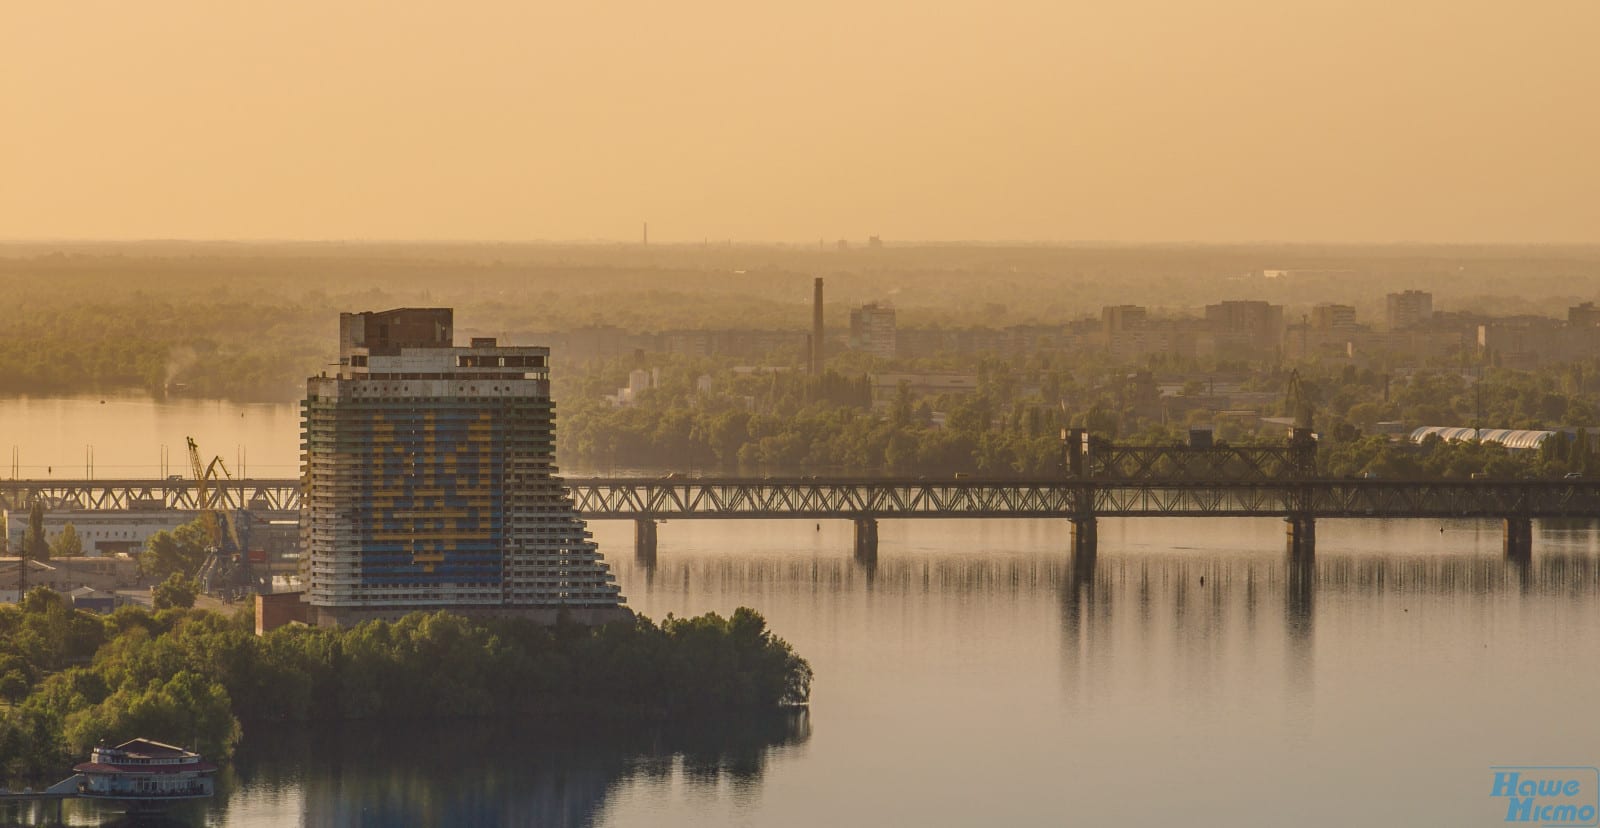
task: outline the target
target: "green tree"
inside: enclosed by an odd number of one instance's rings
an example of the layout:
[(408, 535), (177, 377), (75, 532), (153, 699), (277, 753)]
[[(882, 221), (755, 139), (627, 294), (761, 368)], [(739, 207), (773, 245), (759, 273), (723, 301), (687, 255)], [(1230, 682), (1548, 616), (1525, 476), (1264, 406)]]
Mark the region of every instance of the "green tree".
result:
[(898, 384), (895, 401), (892, 408), (890, 422), (897, 428), (903, 427), (910, 424), (914, 415), (914, 399), (908, 382), (903, 380)]
[(28, 694), (30, 686), (26, 676), (21, 670), (13, 669), (0, 676), (0, 697), (11, 703), (19, 702)]
[(147, 539), (144, 552), (140, 556), (140, 569), (146, 575), (163, 578), (175, 573), (193, 576), (204, 562), (211, 541), (205, 514), (171, 531), (158, 531)]
[(45, 537), (43, 525), (44, 511), (42, 500), (36, 497), (30, 508), (29, 525), (24, 538), (24, 557), (42, 561), (50, 559), (50, 549)]
[(0, 709), (0, 774), (44, 776), (100, 741), (142, 736), (195, 745), (210, 758), (225, 758), (239, 737), (240, 714), (260, 720), (323, 721), (384, 718), (495, 717), (548, 714), (550, 710), (659, 720), (690, 713), (759, 709), (806, 702), (812, 679), (810, 667), (751, 610), (740, 608), (728, 619), (713, 615), (654, 623), (643, 617), (598, 628), (559, 622), (552, 627), (521, 619), (475, 621), (446, 613), (414, 613), (394, 623), (376, 621), (340, 631), (288, 625), (257, 638), (244, 614), (229, 617), (203, 610), (123, 607), (105, 619), (66, 608), (59, 596), (43, 588), (30, 593), (23, 607), (0, 606), (0, 697), (19, 701), (10, 710)]
[(61, 532), (50, 544), (50, 555), (58, 558), (65, 557), (78, 557), (83, 555), (83, 546), (74, 525), (68, 521), (64, 526)]
[(180, 572), (172, 572), (167, 579), (152, 589), (153, 602), (156, 609), (187, 608), (193, 607), (200, 588), (198, 583)]
[(22, 597), (21, 605), (24, 612), (30, 615), (48, 615), (54, 612), (59, 612), (65, 609), (65, 599), (58, 593), (46, 586), (36, 586), (28, 591), (26, 595)]
[(173, 734), (165, 738), (193, 738), (197, 749), (209, 757), (220, 758), (230, 754), (241, 733), (227, 689), (213, 678), (185, 670), (177, 673), (167, 680), (155, 679), (142, 687), (124, 685), (99, 705), (85, 709), (67, 719), (64, 736), (71, 752), (80, 755), (102, 740), (115, 742), (150, 734)]

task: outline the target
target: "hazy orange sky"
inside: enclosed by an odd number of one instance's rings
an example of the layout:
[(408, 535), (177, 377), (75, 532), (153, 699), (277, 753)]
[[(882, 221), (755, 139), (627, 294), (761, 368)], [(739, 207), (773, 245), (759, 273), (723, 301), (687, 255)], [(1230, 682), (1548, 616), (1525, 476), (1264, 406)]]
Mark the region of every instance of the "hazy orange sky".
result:
[(1317, 2), (1306, 0), (1052, 0), (1048, 2), (626, 2), (270, 0), (11, 0), (0, 7), (0, 238), (636, 239), (646, 219), (654, 241), (796, 241), (880, 234), (889, 240), (1354, 241), (1600, 241), (1600, 4), (1597, 0)]

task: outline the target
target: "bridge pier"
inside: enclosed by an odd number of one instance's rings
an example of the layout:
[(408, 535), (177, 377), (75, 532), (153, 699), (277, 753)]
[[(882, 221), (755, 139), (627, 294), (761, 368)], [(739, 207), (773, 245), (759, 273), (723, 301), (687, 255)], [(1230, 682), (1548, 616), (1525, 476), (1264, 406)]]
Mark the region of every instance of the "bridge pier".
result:
[(1532, 546), (1532, 522), (1530, 517), (1506, 517), (1504, 521), (1504, 553), (1506, 558), (1518, 561), (1524, 561), (1531, 560)]
[(854, 556), (856, 560), (863, 562), (876, 562), (878, 546), (878, 524), (876, 518), (868, 517), (859, 517), (854, 519)]
[(1287, 550), (1291, 558), (1309, 560), (1314, 557), (1315, 543), (1315, 522), (1312, 517), (1300, 515), (1292, 515), (1285, 519), (1286, 531)]
[(1097, 518), (1092, 516), (1071, 517), (1072, 553), (1075, 559), (1085, 558), (1091, 562), (1090, 567), (1097, 552)]
[(653, 519), (636, 519), (635, 524), (635, 558), (638, 563), (648, 566), (654, 566), (657, 559), (657, 522)]
[(1075, 543), (1070, 560), (1072, 581), (1075, 585), (1090, 584), (1094, 579), (1097, 562), (1097, 547), (1092, 543), (1082, 546)]

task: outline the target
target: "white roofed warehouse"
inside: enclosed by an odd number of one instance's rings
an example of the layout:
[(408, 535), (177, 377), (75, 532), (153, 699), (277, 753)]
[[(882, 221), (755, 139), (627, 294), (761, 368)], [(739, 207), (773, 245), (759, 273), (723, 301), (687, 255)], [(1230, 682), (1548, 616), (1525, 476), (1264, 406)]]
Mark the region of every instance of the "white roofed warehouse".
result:
[(1570, 439), (1571, 435), (1564, 431), (1548, 430), (1528, 430), (1430, 426), (1417, 428), (1411, 433), (1410, 442), (1420, 444), (1433, 435), (1446, 442), (1457, 441), (1473, 441), (1485, 443), (1497, 443), (1512, 451), (1538, 450), (1546, 440), (1558, 435), (1563, 439)]

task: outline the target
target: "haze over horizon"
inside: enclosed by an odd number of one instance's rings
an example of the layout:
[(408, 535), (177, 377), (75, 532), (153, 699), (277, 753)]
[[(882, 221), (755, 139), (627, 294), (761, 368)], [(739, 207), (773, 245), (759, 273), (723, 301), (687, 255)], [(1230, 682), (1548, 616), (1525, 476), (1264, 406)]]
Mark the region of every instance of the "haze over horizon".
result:
[(0, 14), (0, 239), (635, 240), (647, 220), (652, 241), (809, 241), (867, 237), (930, 241), (1599, 243), (1600, 53), (1592, 48), (1600, 7), (1591, 0), (1504, 2), (1080, 2), (809, 3), (803, 10), (721, 2), (674, 6), (613, 2), (560, 7), (487, 0), (442, 9), (413, 2), (229, 6), (179, 0), (160, 4), (21, 4)]

